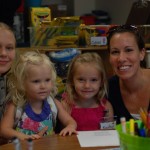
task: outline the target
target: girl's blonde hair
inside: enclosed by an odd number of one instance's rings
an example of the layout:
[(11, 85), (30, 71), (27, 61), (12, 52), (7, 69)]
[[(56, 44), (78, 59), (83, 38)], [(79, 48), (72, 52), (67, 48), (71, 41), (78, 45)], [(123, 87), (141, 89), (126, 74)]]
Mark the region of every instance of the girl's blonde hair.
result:
[(98, 104), (102, 98), (103, 99), (106, 95), (107, 97), (107, 79), (105, 70), (102, 59), (101, 58), (97, 53), (91, 52), (92, 53), (86, 52), (88, 53), (84, 53), (79, 55), (75, 57), (74, 58), (69, 65), (68, 73), (67, 76), (67, 80), (66, 89), (68, 96), (69, 100), (73, 103), (73, 100), (76, 99), (76, 92), (74, 87), (73, 78), (73, 77), (78, 66), (78, 65), (82, 65), (84, 63), (92, 63), (96, 67), (100, 74), (102, 79), (100, 88), (98, 94), (97, 93), (96, 97)]
[(30, 51), (20, 55), (17, 59), (12, 66), (12, 67), (8, 75), (8, 88), (9, 92), (6, 98), (8, 100), (12, 100), (15, 105), (23, 107), (27, 100), (26, 99), (24, 84), (25, 78), (26, 80), (27, 74), (28, 64), (31, 64), (39, 66), (41, 64), (43, 64), (48, 65), (51, 71), (51, 75), (53, 86), (52, 90), (50, 94), (54, 97), (57, 92), (56, 83), (55, 85), (56, 77), (56, 72), (54, 67), (52, 63), (48, 57), (44, 54), (42, 54), (38, 52), (34, 51)]
[[(12, 28), (6, 24), (2, 22), (0, 22), (0, 30), (6, 30), (13, 34), (15, 41), (16, 42), (15, 36), (14, 32)], [(15, 42), (15, 44), (16, 44), (16, 43)]]

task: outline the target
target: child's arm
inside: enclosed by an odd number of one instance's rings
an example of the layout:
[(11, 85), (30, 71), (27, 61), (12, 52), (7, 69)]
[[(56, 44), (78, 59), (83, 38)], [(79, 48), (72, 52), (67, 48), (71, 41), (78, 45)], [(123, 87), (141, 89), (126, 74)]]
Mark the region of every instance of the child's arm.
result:
[(5, 110), (4, 114), (1, 121), (1, 127), (0, 125), (1, 129), (1, 133), (2, 137), (9, 139), (13, 139), (11, 138), (16, 137), (22, 140), (25, 139), (26, 139), (29, 137), (25, 135), (19, 132), (18, 132), (14, 129), (13, 129), (15, 114), (15, 110), (16, 108), (14, 104), (10, 102), (10, 103), (7, 104)]
[(62, 100), (61, 103), (64, 109), (70, 114), (71, 112), (71, 106), (64, 100)]
[(27, 135), (17, 131), (14, 129), (13, 128), (15, 116), (16, 108), (14, 104), (10, 102), (10, 103), (6, 105), (5, 111), (3, 116), (1, 122), (0, 126), (1, 136), (7, 139), (13, 139), (11, 138), (16, 137), (21, 140), (30, 139), (28, 138), (35, 139), (39, 139), (43, 134), (45, 130), (46, 130), (48, 129), (44, 129), (37, 134), (29, 135)]
[(77, 129), (77, 125), (75, 121), (63, 107), (61, 103), (57, 100), (55, 100), (55, 103), (57, 107), (58, 111), (58, 117), (59, 119), (65, 127), (60, 133), (60, 135), (65, 136), (67, 134), (71, 135), (73, 133), (77, 134), (76, 127)]

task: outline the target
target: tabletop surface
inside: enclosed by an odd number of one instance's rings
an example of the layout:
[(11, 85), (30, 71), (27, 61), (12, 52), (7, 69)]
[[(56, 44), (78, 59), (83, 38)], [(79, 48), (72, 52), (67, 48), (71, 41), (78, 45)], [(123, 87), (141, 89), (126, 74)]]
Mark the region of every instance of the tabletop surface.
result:
[[(107, 148), (114, 148), (112, 147), (80, 147), (80, 145), (78, 141), (78, 139), (76, 135), (68, 136), (63, 137), (63, 136), (56, 135), (52, 135), (50, 136), (44, 137), (38, 140), (34, 140), (33, 143), (33, 150), (35, 149), (36, 150), (49, 150), (47, 149), (54, 150), (99, 150)], [(7, 144), (0, 146), (0, 150), (15, 150), (13, 143), (9, 143), (11, 144)], [(21, 150), (27, 150), (27, 142), (25, 141), (23, 142), (21, 142)]]

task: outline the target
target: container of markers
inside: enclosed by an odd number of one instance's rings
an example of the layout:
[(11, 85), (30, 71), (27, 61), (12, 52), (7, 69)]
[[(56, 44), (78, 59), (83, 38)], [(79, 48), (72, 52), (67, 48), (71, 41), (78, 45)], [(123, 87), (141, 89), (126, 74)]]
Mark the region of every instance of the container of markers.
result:
[[(120, 141), (120, 146), (121, 150), (150, 150), (150, 137), (148, 137), (145, 135), (141, 136), (137, 134), (139, 133), (134, 133), (134, 135), (130, 133), (130, 122), (126, 122), (126, 132), (123, 132), (122, 127), (122, 125), (121, 124), (117, 125), (116, 126), (116, 130), (117, 130)], [(138, 120), (140, 121), (135, 121), (138, 125), (139, 129), (140, 129), (142, 125), (142, 121)]]

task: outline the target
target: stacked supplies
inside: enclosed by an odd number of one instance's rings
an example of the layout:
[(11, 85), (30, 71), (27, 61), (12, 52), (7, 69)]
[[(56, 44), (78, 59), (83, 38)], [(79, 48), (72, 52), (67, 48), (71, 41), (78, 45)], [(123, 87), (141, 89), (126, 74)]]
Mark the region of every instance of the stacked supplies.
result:
[(78, 41), (78, 29), (81, 23), (80, 18), (76, 16), (72, 16), (74, 17), (60, 17), (56, 18), (51, 21), (42, 21), (40, 25), (38, 26), (33, 27), (29, 27), (30, 35), (30, 46), (34, 47), (35, 46), (51, 46), (51, 48), (64, 48), (77, 47)]

